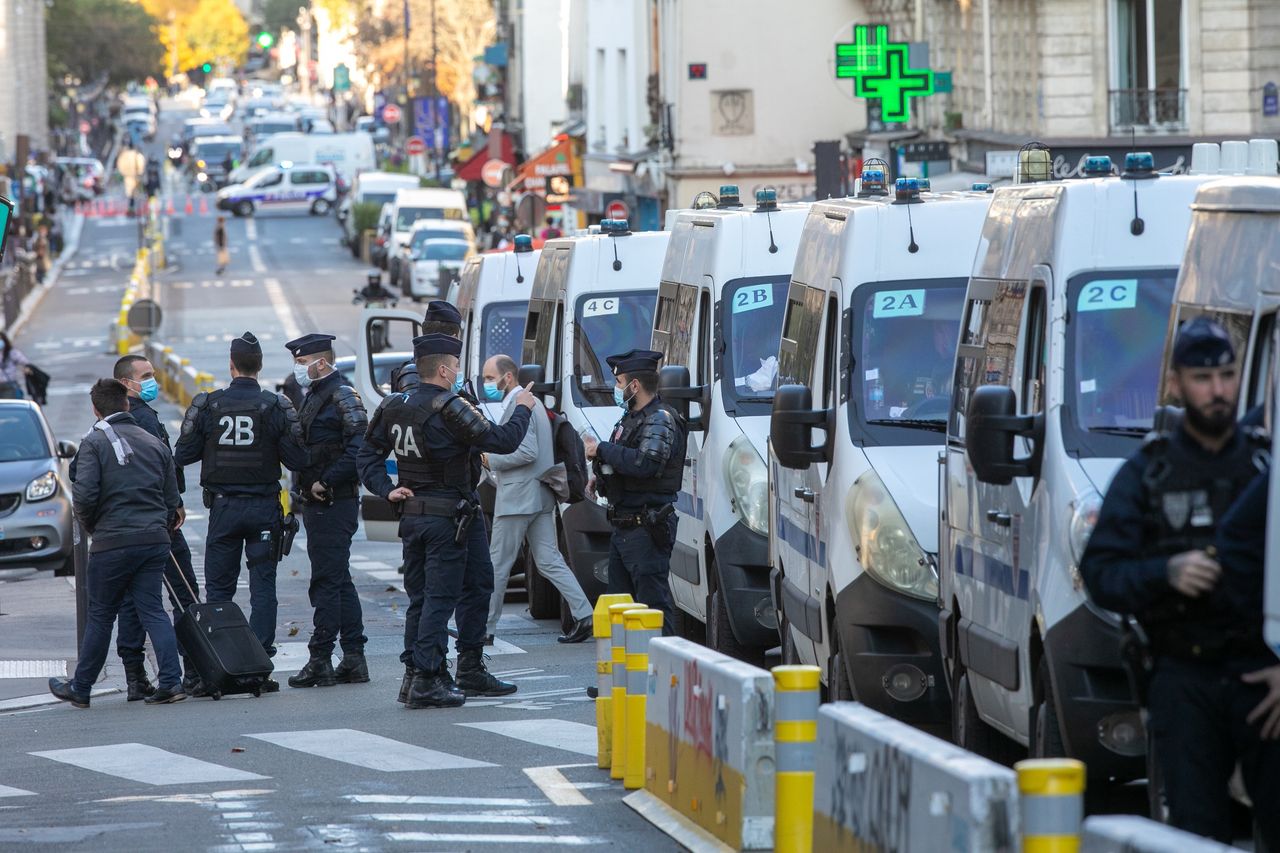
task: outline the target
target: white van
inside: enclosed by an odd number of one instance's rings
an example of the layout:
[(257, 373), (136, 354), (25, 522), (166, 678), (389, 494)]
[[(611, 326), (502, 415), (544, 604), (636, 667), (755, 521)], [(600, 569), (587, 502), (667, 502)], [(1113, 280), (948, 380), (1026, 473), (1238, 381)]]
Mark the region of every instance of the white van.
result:
[(265, 166), (289, 163), (318, 163), (332, 166), (337, 175), (349, 184), (359, 172), (374, 169), (376, 164), (373, 142), (367, 134), (354, 133), (315, 135), (291, 132), (273, 134), (256, 143), (243, 163), (232, 172), (232, 182), (241, 182)]
[(313, 215), (325, 215), (337, 201), (336, 179), (331, 166), (316, 164), (290, 164), (263, 168), (244, 183), (228, 185), (216, 193), (216, 205), (219, 210), (229, 211), (238, 217), (252, 216), (259, 211), (307, 212)]
[[(538, 261), (524, 329), (521, 382), (537, 379), (535, 390), (550, 407), (564, 413), (576, 430), (606, 441), (623, 413), (613, 400), (614, 377), (606, 361), (608, 356), (650, 346), (657, 291), (669, 234), (665, 232), (630, 232), (627, 220), (604, 220), (600, 233), (546, 241)], [(605, 516), (605, 505), (588, 500), (560, 507), (557, 520), (567, 561), (591, 601), (606, 589), (609, 541), (612, 529)]]
[[(992, 757), (1065, 755), (1084, 761), (1095, 781), (1144, 777), (1145, 734), (1120, 657), (1120, 620), (1088, 601), (1077, 567), (1110, 479), (1153, 426), (1163, 341), (1190, 219), (1190, 204), (1204, 177), (1156, 175), (1150, 154), (1128, 154), (1122, 175), (997, 189), (976, 256), (962, 317), (940, 490), (942, 509), (939, 552), (940, 626), (953, 695), (953, 732), (959, 746)], [(1085, 172), (1111, 174), (1109, 158), (1087, 160)]]
[(353, 255), (359, 257), (361, 236), (355, 232), (355, 224), (351, 215), (352, 205), (366, 203), (377, 204), (379, 207), (394, 200), (395, 193), (402, 189), (414, 189), (420, 186), (420, 179), (414, 175), (366, 171), (355, 176), (351, 189), (344, 197), (337, 210), (337, 216), (344, 230), (344, 240), (351, 249)]
[(755, 206), (744, 208), (738, 201), (738, 187), (722, 187), (717, 209), (680, 211), (671, 221), (671, 235), (662, 271), (652, 348), (664, 353), (663, 398), (682, 409), (693, 402), (682, 487), (676, 503), (679, 522), (669, 577), (679, 633), (730, 655), (753, 658), (778, 644), (777, 620), (770, 590), (768, 473), (764, 461), (777, 368), (777, 346), (789, 282), (809, 204), (778, 204), (773, 189), (757, 192)]
[[(464, 195), (458, 190), (442, 188), (398, 189), (392, 202), (392, 216), (391, 227), (385, 248), (390, 282), (394, 284), (400, 281), (400, 266), (403, 260), (403, 247), (409, 238), (414, 223), (422, 219), (468, 221), (467, 208)], [(368, 140), (368, 134), (359, 134)]]
[(938, 647), (936, 562), (938, 549), (936, 474), (947, 414), (947, 391), (965, 286), (991, 196), (987, 192), (921, 193), (916, 179), (898, 181), (889, 196), (880, 170), (863, 172), (858, 197), (815, 203), (808, 213), (787, 295), (779, 349), (779, 374), (770, 427), (771, 551), (784, 661), (819, 666), (830, 699), (859, 701), (903, 721), (936, 728), (948, 722), (949, 700)]

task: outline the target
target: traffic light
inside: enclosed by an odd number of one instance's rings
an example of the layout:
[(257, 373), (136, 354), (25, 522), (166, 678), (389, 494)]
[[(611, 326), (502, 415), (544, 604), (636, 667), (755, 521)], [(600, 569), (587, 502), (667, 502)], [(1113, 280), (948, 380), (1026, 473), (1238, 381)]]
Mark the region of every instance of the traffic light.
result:
[(213, 69), (212, 63), (206, 62), (200, 67), (202, 71), (207, 74), (211, 72)]
[(263, 50), (268, 50), (275, 44), (275, 37), (269, 32), (264, 30), (259, 32), (255, 39), (256, 44)]

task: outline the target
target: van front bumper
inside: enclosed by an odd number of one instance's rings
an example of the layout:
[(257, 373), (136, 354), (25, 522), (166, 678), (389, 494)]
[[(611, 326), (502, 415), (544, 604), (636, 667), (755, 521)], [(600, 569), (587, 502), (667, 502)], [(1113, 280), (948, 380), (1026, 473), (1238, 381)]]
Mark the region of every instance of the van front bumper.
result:
[(771, 589), (767, 538), (750, 530), (740, 520), (714, 543), (716, 566), (719, 576), (719, 588), (725, 597), (730, 623), (734, 636), (742, 645), (754, 648), (765, 649), (776, 647), (779, 641), (777, 612), (775, 608)]

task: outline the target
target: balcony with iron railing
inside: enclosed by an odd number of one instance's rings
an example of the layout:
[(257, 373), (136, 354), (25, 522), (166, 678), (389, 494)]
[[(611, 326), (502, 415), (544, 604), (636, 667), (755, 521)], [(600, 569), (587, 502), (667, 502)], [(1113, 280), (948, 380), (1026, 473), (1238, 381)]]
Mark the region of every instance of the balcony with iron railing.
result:
[(1157, 88), (1153, 89), (1119, 89), (1109, 91), (1110, 125), (1112, 133), (1136, 131), (1155, 134), (1187, 132), (1186, 109), (1186, 90), (1177, 88)]

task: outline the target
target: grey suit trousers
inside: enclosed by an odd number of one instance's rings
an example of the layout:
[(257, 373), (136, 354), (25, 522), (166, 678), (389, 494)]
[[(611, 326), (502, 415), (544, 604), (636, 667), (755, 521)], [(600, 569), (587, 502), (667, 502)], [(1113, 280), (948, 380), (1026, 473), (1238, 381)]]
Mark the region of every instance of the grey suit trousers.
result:
[(487, 633), (495, 633), (512, 567), (518, 556), (521, 543), (527, 538), (531, 554), (539, 573), (556, 587), (567, 604), (574, 619), (580, 620), (592, 615), (592, 609), (578, 581), (558, 548), (553, 509), (542, 513), (498, 516), (494, 518), (490, 542), (490, 552), (494, 570), (494, 588), (488, 620)]

